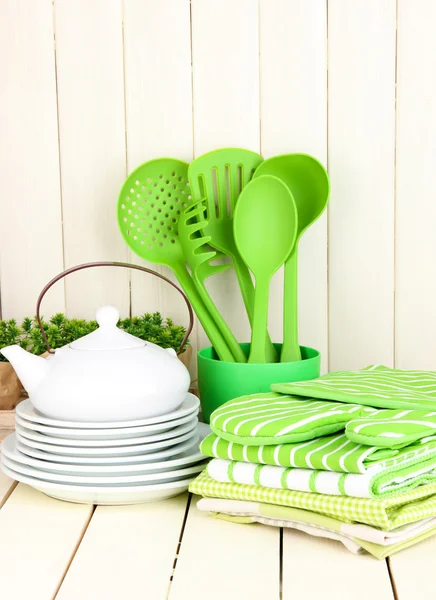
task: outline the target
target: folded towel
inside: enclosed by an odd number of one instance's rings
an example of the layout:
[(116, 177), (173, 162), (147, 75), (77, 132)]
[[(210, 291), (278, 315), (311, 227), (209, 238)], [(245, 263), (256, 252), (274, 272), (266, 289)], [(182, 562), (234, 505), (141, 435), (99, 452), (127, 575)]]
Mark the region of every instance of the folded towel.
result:
[(242, 500), (246, 500), (305, 509), (337, 518), (344, 522), (353, 523), (358, 522), (380, 527), (388, 531), (409, 523), (432, 517), (436, 514), (436, 483), (419, 486), (413, 490), (386, 498), (378, 499), (356, 498), (268, 488), (256, 485), (216, 482), (204, 470), (189, 486), (190, 491), (201, 496)]
[(393, 449), (364, 446), (347, 439), (343, 432), (300, 443), (263, 446), (249, 446), (227, 441), (213, 433), (203, 440), (200, 446), (201, 452), (207, 456), (211, 457), (288, 467), (294, 467), (332, 471), (340, 473), (376, 473), (388, 470), (404, 472), (410, 466), (423, 463), (436, 456), (436, 440), (421, 440), (415, 444), (401, 449)]
[(216, 458), (211, 461), (207, 468), (208, 473), (215, 481), (227, 483), (237, 483), (263, 486), (269, 488), (300, 491), (314, 493), (363, 498), (384, 498), (413, 489), (420, 485), (436, 482), (436, 458), (434, 457), (423, 464), (415, 464), (406, 469), (388, 470), (373, 474), (370, 470), (367, 474), (352, 474), (296, 468), (274, 466), (227, 460)]
[(316, 379), (306, 381), (274, 384), (270, 387), (273, 391), (297, 396), (332, 400), (347, 403), (366, 405), (383, 408), (422, 410), (436, 410), (436, 372), (424, 371), (412, 371), (393, 369), (383, 366), (371, 366), (361, 370), (333, 372)]
[[(368, 552), (377, 558), (383, 559), (403, 549), (414, 545), (436, 533), (436, 519), (427, 519), (412, 527), (402, 528), (393, 536), (385, 535), (381, 543), (359, 538), (358, 534), (365, 528), (375, 532), (380, 531), (367, 526), (349, 525), (343, 524), (334, 519), (297, 509), (278, 507), (247, 502), (233, 501), (212, 498), (200, 500), (197, 504), (199, 510), (210, 512), (214, 516), (231, 522), (242, 523), (259, 523), (271, 526), (291, 528), (302, 531), (310, 535), (339, 541), (353, 553)], [(354, 527), (356, 531), (349, 531)], [(349, 527), (348, 531), (342, 528)]]
[(210, 423), (212, 431), (221, 437), (230, 441), (254, 446), (304, 441), (330, 434), (345, 429), (346, 423), (354, 418), (373, 413), (374, 409), (363, 407), (359, 405), (335, 403), (327, 401), (303, 400), (284, 395), (272, 393), (262, 393), (241, 397), (227, 402), (212, 413)]

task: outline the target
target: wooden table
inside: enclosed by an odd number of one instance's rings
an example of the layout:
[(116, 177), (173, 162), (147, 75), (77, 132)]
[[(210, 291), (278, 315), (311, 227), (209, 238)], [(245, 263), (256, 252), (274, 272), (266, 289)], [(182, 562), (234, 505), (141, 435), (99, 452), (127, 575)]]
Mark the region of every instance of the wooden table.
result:
[(157, 503), (132, 506), (112, 507), (72, 504), (52, 499), (23, 484), (17, 484), (0, 472), (0, 598), (7, 600), (141, 600), (313, 600), (320, 598), (331, 600), (425, 600), (436, 598), (433, 580), (436, 555), (436, 541), (430, 540), (384, 561), (379, 561), (367, 555), (355, 556), (336, 542), (313, 538), (299, 532), (254, 525), (238, 525), (213, 519), (196, 509), (196, 498), (187, 494)]

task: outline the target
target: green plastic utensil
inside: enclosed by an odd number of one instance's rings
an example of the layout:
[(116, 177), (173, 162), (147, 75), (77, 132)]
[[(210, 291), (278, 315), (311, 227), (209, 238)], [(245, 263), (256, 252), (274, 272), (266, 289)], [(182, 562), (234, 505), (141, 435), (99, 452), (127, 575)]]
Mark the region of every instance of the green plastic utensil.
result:
[[(211, 298), (205, 286), (205, 281), (208, 277), (228, 269), (230, 264), (210, 265), (211, 261), (223, 258), (224, 254), (215, 252), (209, 245), (210, 236), (201, 236), (201, 230), (205, 221), (203, 213), (207, 210), (204, 202), (200, 201), (185, 209), (180, 216), (178, 225), (180, 241), (186, 261), (191, 271), (192, 277), (199, 293), (206, 307), (219, 329), (236, 362), (247, 362), (247, 359), (239, 344)], [(201, 223), (196, 219), (200, 218)]]
[(273, 157), (266, 160), (257, 168), (254, 178), (270, 175), (277, 177), (286, 184), (291, 192), (296, 204), (298, 215), (298, 229), (295, 247), (285, 263), (284, 276), (284, 338), (280, 358), (281, 362), (290, 362), (302, 359), (298, 342), (298, 241), (307, 228), (315, 222), (323, 212), (328, 202), (330, 188), (328, 175), (323, 165), (312, 156), (304, 154), (289, 154)]
[(254, 304), (251, 346), (248, 363), (267, 363), (267, 334), (269, 291), (270, 281), (275, 272), (281, 267), (294, 248), (298, 227), (297, 209), (291, 193), (286, 185), (278, 178), (271, 176), (263, 176), (252, 180), (241, 193), (234, 215), (234, 235), (236, 245), (242, 258), (255, 277), (256, 282)]
[(118, 221), (121, 232), (127, 244), (138, 256), (152, 263), (165, 265), (171, 268), (192, 304), (196, 313), (220, 359), (226, 361), (234, 361), (233, 355), (228, 348), (222, 335), (203, 302), (186, 267), (183, 252), (178, 234), (178, 220), (183, 210), (192, 202), (188, 179), (187, 180), (188, 164), (176, 159), (161, 158), (146, 162), (132, 172), (121, 189), (118, 202)]
[[(253, 318), (254, 290), (250, 274), (237, 249), (233, 235), (233, 215), (241, 192), (252, 178), (254, 172), (263, 160), (259, 154), (245, 149), (233, 148), (214, 150), (197, 158), (189, 165), (188, 174), (192, 195), (195, 201), (205, 200), (207, 211), (198, 215), (198, 221), (202, 223), (201, 231), (203, 235), (210, 238), (210, 245), (225, 255), (231, 257), (249, 320), (251, 325)], [(278, 358), (277, 352), (268, 338), (267, 350), (269, 362), (276, 362)]]

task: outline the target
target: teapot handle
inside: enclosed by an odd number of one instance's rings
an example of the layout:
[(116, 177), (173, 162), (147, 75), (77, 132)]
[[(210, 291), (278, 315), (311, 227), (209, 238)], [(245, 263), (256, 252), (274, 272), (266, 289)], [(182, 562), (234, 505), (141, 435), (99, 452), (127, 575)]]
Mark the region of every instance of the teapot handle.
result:
[(57, 275), (45, 285), (38, 298), (36, 308), (36, 317), (48, 352), (53, 355), (54, 351), (50, 347), (45, 331), (42, 325), (42, 321), (40, 315), (40, 308), (43, 298), (49, 289), (57, 282), (68, 275), (77, 271), (83, 270), (88, 268), (108, 266), (129, 268), (145, 272), (153, 275), (165, 281), (179, 292), (182, 296), (188, 309), (189, 315), (189, 324), (177, 354), (181, 354), (187, 340), (192, 331), (194, 323), (194, 314), (190, 303), (185, 293), (174, 283), (163, 275), (148, 268), (133, 264), (118, 262), (103, 261), (105, 262), (94, 262), (78, 265), (70, 268)]

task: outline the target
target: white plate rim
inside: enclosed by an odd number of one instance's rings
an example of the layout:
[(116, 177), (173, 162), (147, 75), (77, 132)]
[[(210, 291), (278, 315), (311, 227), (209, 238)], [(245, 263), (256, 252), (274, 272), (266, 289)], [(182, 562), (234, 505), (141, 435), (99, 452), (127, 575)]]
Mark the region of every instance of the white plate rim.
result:
[(182, 468), (189, 465), (193, 465), (208, 459), (197, 448), (198, 444), (192, 446), (192, 452), (184, 457), (148, 463), (141, 463), (110, 465), (87, 465), (66, 463), (54, 463), (29, 456), (21, 452), (18, 448), (15, 434), (11, 434), (5, 438), (1, 444), (1, 453), (10, 459), (25, 465), (37, 468), (39, 467), (42, 471), (53, 471), (61, 473), (66, 473), (70, 470), (83, 475), (90, 473), (98, 474), (100, 472), (102, 475), (119, 473), (120, 474), (142, 471), (146, 473), (157, 471), (167, 468)]
[(16, 472), (39, 480), (70, 485), (78, 484), (94, 486), (98, 483), (100, 488), (103, 484), (108, 485), (135, 484), (135, 487), (141, 484), (148, 485), (148, 482), (155, 483), (159, 483), (169, 479), (178, 480), (182, 480), (191, 475), (198, 474), (204, 469), (203, 465), (199, 464), (177, 470), (152, 474), (111, 476), (80, 476), (55, 474), (38, 470), (22, 464), (15, 460), (9, 458), (2, 453), (1, 459), (2, 463), (7, 467)]
[[(19, 414), (16, 415), (16, 422), (30, 430), (44, 434), (52, 432), (60, 437), (66, 438), (70, 435), (75, 439), (80, 439), (80, 436), (88, 436), (81, 439), (92, 439), (92, 435), (97, 439), (108, 439), (122, 437), (140, 437), (134, 434), (142, 434), (151, 436), (153, 432), (158, 433), (163, 433), (187, 423), (198, 415), (198, 409), (197, 411), (171, 421), (149, 425), (144, 425), (136, 427), (112, 428), (85, 429), (66, 427), (57, 427), (41, 424), (24, 418)], [(110, 436), (109, 438), (104, 436)]]
[[(135, 426), (149, 425), (167, 422), (192, 413), (200, 407), (200, 401), (198, 397), (187, 391), (185, 398), (181, 404), (175, 411), (154, 417), (134, 420), (105, 422), (89, 422), (73, 421), (54, 419), (47, 417), (37, 412), (33, 407), (30, 399), (24, 400), (17, 405), (16, 411), (22, 418), (47, 425), (76, 428), (90, 429), (121, 428)], [(23, 412), (28, 408), (26, 407), (31, 407), (32, 411), (30, 415), (26, 416)], [(191, 402), (193, 405), (183, 408), (184, 404)]]
[(171, 440), (191, 431), (195, 429), (198, 421), (196, 417), (193, 417), (192, 421), (168, 431), (146, 436), (142, 436), (130, 438), (124, 438), (105, 440), (103, 439), (95, 440), (71, 439), (54, 437), (31, 430), (16, 421), (16, 431), (23, 437), (30, 440), (38, 442), (57, 446), (94, 448), (109, 447), (120, 447), (144, 444), (150, 444), (161, 441)]
[[(115, 465), (128, 464), (134, 465), (143, 463), (154, 464), (153, 457), (158, 456), (158, 460), (172, 457), (181, 454), (193, 446), (198, 444), (198, 440), (181, 442), (167, 449), (148, 454), (140, 454), (129, 456), (108, 457), (100, 456), (94, 457), (63, 455), (61, 454), (48, 454), (44, 451), (33, 447), (26, 447), (17, 438), (17, 449), (23, 454), (27, 456), (39, 458), (48, 462), (52, 463), (88, 465), (89, 464), (100, 466), (101, 465)], [(27, 455), (26, 451), (32, 453)]]
[(117, 456), (139, 454), (144, 454), (151, 453), (155, 450), (165, 447), (170, 447), (189, 439), (195, 430), (192, 430), (177, 438), (172, 438), (169, 445), (167, 440), (146, 444), (114, 447), (110, 448), (100, 447), (92, 447), (92, 448), (68, 446), (60, 446), (52, 444), (46, 444), (21, 437), (17, 430), (17, 436), (22, 445), (29, 446), (42, 450), (52, 455), (61, 454), (73, 456), (86, 456), (90, 457), (105, 456)]

